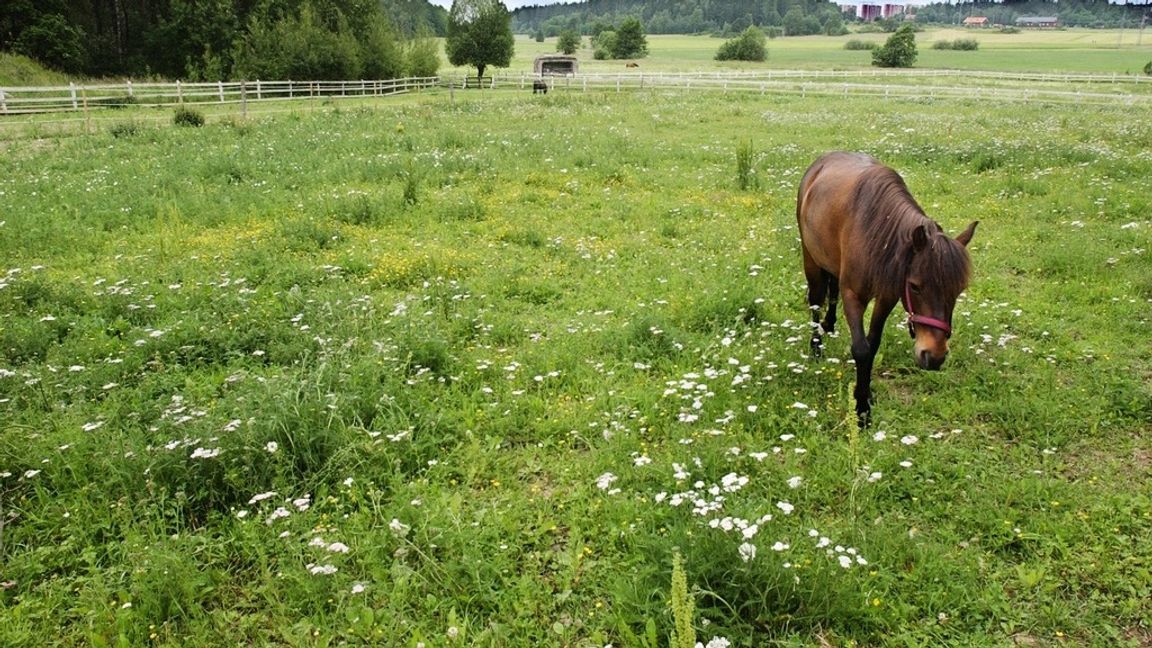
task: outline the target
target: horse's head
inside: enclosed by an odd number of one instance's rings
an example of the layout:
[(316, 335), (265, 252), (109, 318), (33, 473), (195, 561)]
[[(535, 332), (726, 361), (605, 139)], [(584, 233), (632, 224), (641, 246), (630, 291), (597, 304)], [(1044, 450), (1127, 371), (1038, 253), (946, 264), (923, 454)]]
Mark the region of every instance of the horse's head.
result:
[(966, 230), (954, 239), (947, 236), (935, 224), (918, 226), (913, 232), (911, 244), (911, 258), (906, 277), (902, 299), (909, 316), (909, 329), (914, 341), (914, 356), (921, 369), (936, 370), (942, 366), (947, 356), (953, 311), (958, 297), (967, 286), (970, 273), (970, 262), (966, 247), (972, 238), (977, 222), (973, 222)]

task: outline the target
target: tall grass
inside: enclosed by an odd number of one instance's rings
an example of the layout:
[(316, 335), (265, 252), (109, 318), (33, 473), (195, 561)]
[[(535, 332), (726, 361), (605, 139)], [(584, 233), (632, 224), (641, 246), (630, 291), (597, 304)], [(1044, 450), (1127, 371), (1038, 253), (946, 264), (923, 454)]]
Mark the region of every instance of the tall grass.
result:
[[(1017, 105), (690, 94), (552, 94), (542, 103), (520, 93), (432, 94), (370, 109), (325, 108), (191, 129), (161, 126), (9, 143), (0, 161), (0, 258), (0, 565), (0, 644), (114, 644), (665, 645), (692, 599), (698, 638), (724, 637), (734, 645), (995, 645), (1022, 644), (1140, 645), (1150, 618), (1147, 534), (1149, 375), (1148, 124), (1121, 108), (1023, 110)], [(951, 360), (941, 373), (916, 372), (897, 315), (877, 359), (875, 427), (859, 434), (853, 425), (848, 336), (828, 338), (825, 361), (808, 358), (808, 322), (793, 211), (797, 180), (814, 157), (831, 148), (866, 150), (901, 170), (918, 202), (951, 233), (978, 217), (972, 285), (957, 306)], [(733, 183), (732, 157), (755, 132), (757, 186)], [(672, 611), (668, 572), (677, 554), (685, 578)]]

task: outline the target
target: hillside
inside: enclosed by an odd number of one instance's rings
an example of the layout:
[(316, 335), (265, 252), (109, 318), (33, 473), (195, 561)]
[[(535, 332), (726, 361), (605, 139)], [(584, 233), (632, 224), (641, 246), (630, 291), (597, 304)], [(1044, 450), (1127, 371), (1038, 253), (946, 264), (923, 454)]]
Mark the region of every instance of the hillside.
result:
[(67, 83), (68, 79), (66, 75), (49, 70), (28, 57), (4, 52), (0, 52), (0, 86), (28, 86), (59, 85)]

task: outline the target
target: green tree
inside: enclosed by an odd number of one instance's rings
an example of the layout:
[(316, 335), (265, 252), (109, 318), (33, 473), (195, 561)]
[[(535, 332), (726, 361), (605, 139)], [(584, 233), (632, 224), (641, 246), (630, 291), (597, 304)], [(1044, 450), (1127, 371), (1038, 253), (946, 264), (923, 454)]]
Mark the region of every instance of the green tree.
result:
[(56, 14), (48, 14), (39, 17), (31, 26), (25, 29), (15, 43), (15, 51), (26, 55), (49, 67), (66, 72), (77, 72), (83, 69), (86, 61), (85, 38), (83, 31), (67, 22), (63, 15)]
[(872, 65), (880, 67), (912, 67), (917, 57), (914, 28), (909, 24), (904, 24), (891, 35), (883, 46), (874, 50)]
[(615, 54), (617, 39), (617, 33), (613, 30), (605, 30), (600, 32), (593, 38), (594, 58), (598, 60), (602, 60), (614, 58)]
[(432, 77), (437, 75), (440, 63), (439, 46), (438, 41), (430, 34), (426, 33), (409, 41), (404, 48), (404, 75), (414, 77)]
[(396, 34), (388, 20), (381, 14), (372, 20), (361, 40), (362, 76), (371, 79), (389, 79), (403, 76), (405, 67), (404, 54)]
[(742, 32), (740, 36), (730, 40), (721, 45), (715, 56), (715, 60), (723, 61), (728, 60), (755, 61), (763, 61), (767, 59), (766, 38), (765, 33), (755, 26), (750, 26)]
[(476, 67), (480, 78), (488, 66), (507, 67), (510, 63), (515, 48), (510, 24), (510, 14), (500, 0), (454, 0), (449, 15), (448, 33), (445, 48), (450, 63), (457, 66), (466, 65)]
[(581, 41), (581, 37), (579, 33), (572, 29), (566, 29), (559, 34), (557, 45), (557, 51), (567, 55), (572, 55), (579, 49)]
[(333, 80), (358, 78), (362, 69), (360, 46), (343, 21), (339, 21), (338, 31), (332, 31), (323, 24), (310, 4), (304, 4), (296, 16), (289, 15), (270, 24), (253, 22), (246, 37), (236, 47), (234, 75), (243, 78), (256, 79)]
[(638, 18), (632, 17), (624, 20), (616, 31), (616, 42), (612, 50), (613, 58), (619, 59), (632, 58), (641, 58), (647, 55), (647, 43), (642, 24)]

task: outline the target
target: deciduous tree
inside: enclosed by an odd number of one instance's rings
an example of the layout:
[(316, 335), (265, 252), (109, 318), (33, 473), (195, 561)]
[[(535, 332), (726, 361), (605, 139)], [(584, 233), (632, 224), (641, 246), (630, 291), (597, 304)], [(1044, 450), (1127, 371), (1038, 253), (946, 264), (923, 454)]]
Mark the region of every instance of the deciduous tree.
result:
[(572, 55), (579, 49), (581, 40), (580, 34), (574, 30), (570, 29), (566, 29), (559, 34), (557, 45), (557, 50), (566, 55)]
[(449, 15), (448, 33), (445, 48), (450, 63), (457, 66), (464, 65), (476, 67), (479, 77), (483, 77), (487, 66), (506, 67), (510, 64), (514, 49), (513, 36), (510, 25), (510, 14), (500, 0), (454, 0)]
[(909, 24), (904, 24), (886, 41), (885, 45), (873, 51), (873, 65), (881, 67), (912, 67), (917, 57), (917, 51), (913, 26)]
[(640, 58), (646, 56), (648, 51), (646, 37), (640, 19), (632, 17), (624, 20), (616, 31), (616, 41), (613, 51), (613, 58), (619, 59), (632, 58)]

